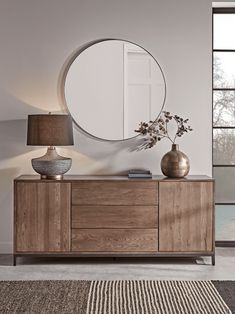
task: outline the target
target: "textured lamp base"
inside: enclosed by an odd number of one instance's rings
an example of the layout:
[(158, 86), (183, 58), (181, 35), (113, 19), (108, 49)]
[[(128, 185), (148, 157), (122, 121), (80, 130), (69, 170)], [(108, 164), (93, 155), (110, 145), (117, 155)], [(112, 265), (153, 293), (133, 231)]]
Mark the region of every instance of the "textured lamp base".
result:
[(71, 168), (72, 162), (71, 158), (67, 158), (59, 155), (56, 151), (55, 147), (48, 147), (47, 153), (43, 156), (38, 158), (32, 159), (32, 166), (35, 171), (41, 175), (41, 179), (55, 180), (59, 180), (63, 179), (63, 174), (64, 174)]

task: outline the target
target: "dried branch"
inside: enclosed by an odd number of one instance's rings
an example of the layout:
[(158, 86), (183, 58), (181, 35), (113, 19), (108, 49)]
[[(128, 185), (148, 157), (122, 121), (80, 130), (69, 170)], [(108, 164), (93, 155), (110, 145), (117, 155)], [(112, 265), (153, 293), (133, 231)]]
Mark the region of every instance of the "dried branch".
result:
[[(193, 130), (188, 124), (189, 119), (184, 119), (180, 117), (177, 115), (172, 115), (167, 111), (163, 111), (163, 113), (159, 118), (154, 121), (145, 122), (141, 122), (138, 129), (134, 131), (140, 134), (142, 134), (145, 138), (143, 142), (137, 149), (138, 150), (139, 150), (151, 148), (158, 142), (162, 139), (166, 138), (172, 142), (173, 145), (178, 137), (182, 137), (184, 134), (189, 132)], [(177, 126), (177, 130), (173, 139), (170, 136), (168, 130), (168, 125), (171, 121), (175, 122)]]

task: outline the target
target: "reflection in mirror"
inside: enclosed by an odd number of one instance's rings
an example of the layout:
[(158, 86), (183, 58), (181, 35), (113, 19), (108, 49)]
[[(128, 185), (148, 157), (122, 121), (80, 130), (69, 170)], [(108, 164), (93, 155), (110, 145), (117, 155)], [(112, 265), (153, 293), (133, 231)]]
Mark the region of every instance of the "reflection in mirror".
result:
[(84, 130), (88, 133), (99, 138), (110, 140), (122, 140), (136, 136), (135, 130), (141, 121), (155, 120), (162, 110), (165, 98), (165, 80), (161, 69), (155, 59), (144, 49), (136, 45), (125, 41), (115, 40), (106, 40), (92, 45), (77, 55), (68, 70), (65, 80), (64, 95), (67, 106), (75, 122)]

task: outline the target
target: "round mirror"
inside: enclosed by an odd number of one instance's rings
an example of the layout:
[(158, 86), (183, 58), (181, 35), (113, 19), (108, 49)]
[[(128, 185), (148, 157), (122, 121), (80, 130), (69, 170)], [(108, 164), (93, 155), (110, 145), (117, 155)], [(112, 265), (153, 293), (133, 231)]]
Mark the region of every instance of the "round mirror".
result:
[(64, 96), (68, 109), (77, 125), (88, 133), (96, 137), (107, 140), (121, 140), (130, 138), (136, 136), (135, 130), (141, 121), (155, 120), (161, 112), (165, 100), (166, 86), (163, 73), (157, 61), (146, 50), (139, 46), (123, 40), (103, 40), (93, 44), (79, 52), (73, 58), (68, 69), (65, 77)]

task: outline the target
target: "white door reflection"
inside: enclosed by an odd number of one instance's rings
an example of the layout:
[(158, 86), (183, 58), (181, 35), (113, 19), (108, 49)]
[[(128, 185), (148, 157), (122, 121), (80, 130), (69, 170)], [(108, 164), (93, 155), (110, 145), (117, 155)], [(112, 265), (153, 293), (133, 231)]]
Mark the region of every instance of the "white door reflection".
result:
[(164, 92), (165, 92), (162, 79), (162, 75), (160, 71), (151, 55), (141, 48), (132, 44), (124, 44), (124, 96), (124, 138), (128, 138), (134, 136), (133, 132), (141, 121), (145, 121), (154, 120), (159, 114), (159, 107), (155, 104), (161, 104), (164, 97)]

